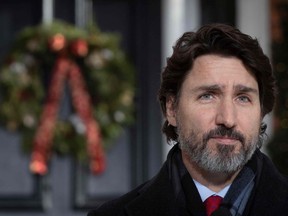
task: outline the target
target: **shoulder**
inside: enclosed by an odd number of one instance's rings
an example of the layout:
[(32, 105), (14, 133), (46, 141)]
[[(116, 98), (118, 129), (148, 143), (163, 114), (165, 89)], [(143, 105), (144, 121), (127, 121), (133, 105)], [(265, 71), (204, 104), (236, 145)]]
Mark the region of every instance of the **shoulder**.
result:
[(101, 205), (97, 208), (96, 209), (89, 212), (88, 215), (89, 216), (99, 216), (103, 215), (108, 216), (125, 215), (121, 213), (125, 210), (123, 208), (129, 203), (135, 199), (138, 195), (140, 190), (147, 184), (149, 184), (149, 181), (145, 183), (136, 188), (120, 197), (113, 200), (107, 202)]
[[(139, 205), (148, 206), (148, 204), (151, 197), (155, 199), (160, 196), (164, 194), (162, 190), (166, 190), (167, 185), (169, 185), (168, 170), (165, 162), (159, 173), (153, 178), (127, 193), (120, 197), (105, 203), (94, 210), (90, 211), (87, 216), (122, 216), (126, 215), (125, 212), (128, 206), (130, 207), (134, 205)], [(147, 198), (149, 196), (149, 200)]]
[(257, 152), (257, 156), (262, 162), (262, 168), (261, 179), (266, 182), (271, 182), (273, 185), (273, 183), (279, 186), (287, 188), (287, 193), (288, 191), (288, 177), (279, 172), (279, 171), (270, 158), (261, 152), (259, 152), (261, 151)]
[(288, 178), (279, 172), (278, 170), (270, 159), (270, 158), (265, 155), (259, 151), (256, 153), (257, 159), (261, 161), (261, 168), (259, 172), (258, 181), (256, 184), (256, 188), (255, 192), (256, 192), (254, 200), (254, 209), (253, 207), (254, 215), (285, 215), (283, 213), (288, 211)]

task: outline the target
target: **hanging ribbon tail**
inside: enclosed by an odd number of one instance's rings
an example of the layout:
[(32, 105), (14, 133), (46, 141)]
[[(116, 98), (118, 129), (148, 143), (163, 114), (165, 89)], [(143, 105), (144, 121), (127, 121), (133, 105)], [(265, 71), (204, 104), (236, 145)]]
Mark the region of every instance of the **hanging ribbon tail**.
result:
[(91, 99), (86, 88), (86, 85), (79, 67), (75, 62), (71, 62), (69, 73), (69, 82), (71, 90), (73, 104), (76, 111), (82, 120), (86, 128), (87, 150), (88, 155), (90, 160), (90, 169), (92, 173), (97, 174), (102, 173), (105, 169), (105, 155), (102, 146), (102, 139), (99, 125), (93, 116), (92, 111), (92, 106)]
[(98, 125), (95, 121), (91, 120), (88, 124), (89, 125), (87, 129), (87, 136), (88, 142), (87, 149), (90, 160), (90, 168), (91, 172), (95, 174), (99, 174), (103, 172), (105, 169), (105, 157), (103, 149), (101, 143), (101, 137), (100, 130)]
[(41, 115), (39, 126), (36, 131), (33, 142), (33, 150), (31, 158), (30, 167), (31, 172), (41, 175), (45, 175), (48, 170), (47, 166), (47, 162), (50, 156), (51, 150), (52, 141), (54, 136), (54, 130), (60, 103), (61, 95), (63, 91), (64, 86), (64, 82), (68, 72), (69, 66), (69, 62), (64, 58), (58, 58), (53, 68), (51, 82), (49, 86), (47, 98)]

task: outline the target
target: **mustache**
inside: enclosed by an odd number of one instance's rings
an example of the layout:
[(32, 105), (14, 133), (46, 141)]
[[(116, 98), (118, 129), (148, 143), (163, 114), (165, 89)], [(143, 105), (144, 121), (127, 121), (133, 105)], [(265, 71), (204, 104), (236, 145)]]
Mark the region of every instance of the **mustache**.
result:
[(245, 136), (240, 132), (232, 128), (227, 128), (224, 126), (218, 126), (218, 127), (204, 134), (203, 140), (206, 142), (210, 139), (216, 136), (226, 137), (239, 140), (241, 143), (245, 143)]

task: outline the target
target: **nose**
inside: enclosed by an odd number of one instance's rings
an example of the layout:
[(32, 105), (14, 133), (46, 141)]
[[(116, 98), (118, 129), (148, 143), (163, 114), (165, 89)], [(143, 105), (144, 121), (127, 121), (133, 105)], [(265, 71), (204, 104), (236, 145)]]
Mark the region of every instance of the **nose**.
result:
[(217, 125), (221, 125), (226, 127), (227, 128), (232, 128), (236, 126), (236, 116), (237, 114), (235, 106), (232, 100), (230, 100), (226, 99), (226, 100), (221, 101), (217, 109), (216, 120), (215, 120)]

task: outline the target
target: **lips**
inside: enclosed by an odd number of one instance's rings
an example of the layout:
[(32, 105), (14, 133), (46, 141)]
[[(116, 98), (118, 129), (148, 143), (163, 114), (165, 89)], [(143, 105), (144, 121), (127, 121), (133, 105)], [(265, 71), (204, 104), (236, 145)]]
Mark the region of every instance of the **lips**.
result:
[(210, 140), (212, 139), (219, 143), (230, 145), (236, 144), (240, 142), (241, 144), (245, 143), (245, 138), (243, 134), (239, 131), (238, 131), (233, 128), (226, 128), (226, 127), (221, 125), (216, 128), (212, 130), (211, 130), (203, 135), (203, 142), (206, 143)]
[(226, 136), (213, 136), (215, 137), (211, 137), (211, 139), (217, 141), (215, 142), (223, 144), (228, 145), (234, 145), (238, 143), (239, 143), (239, 139)]

